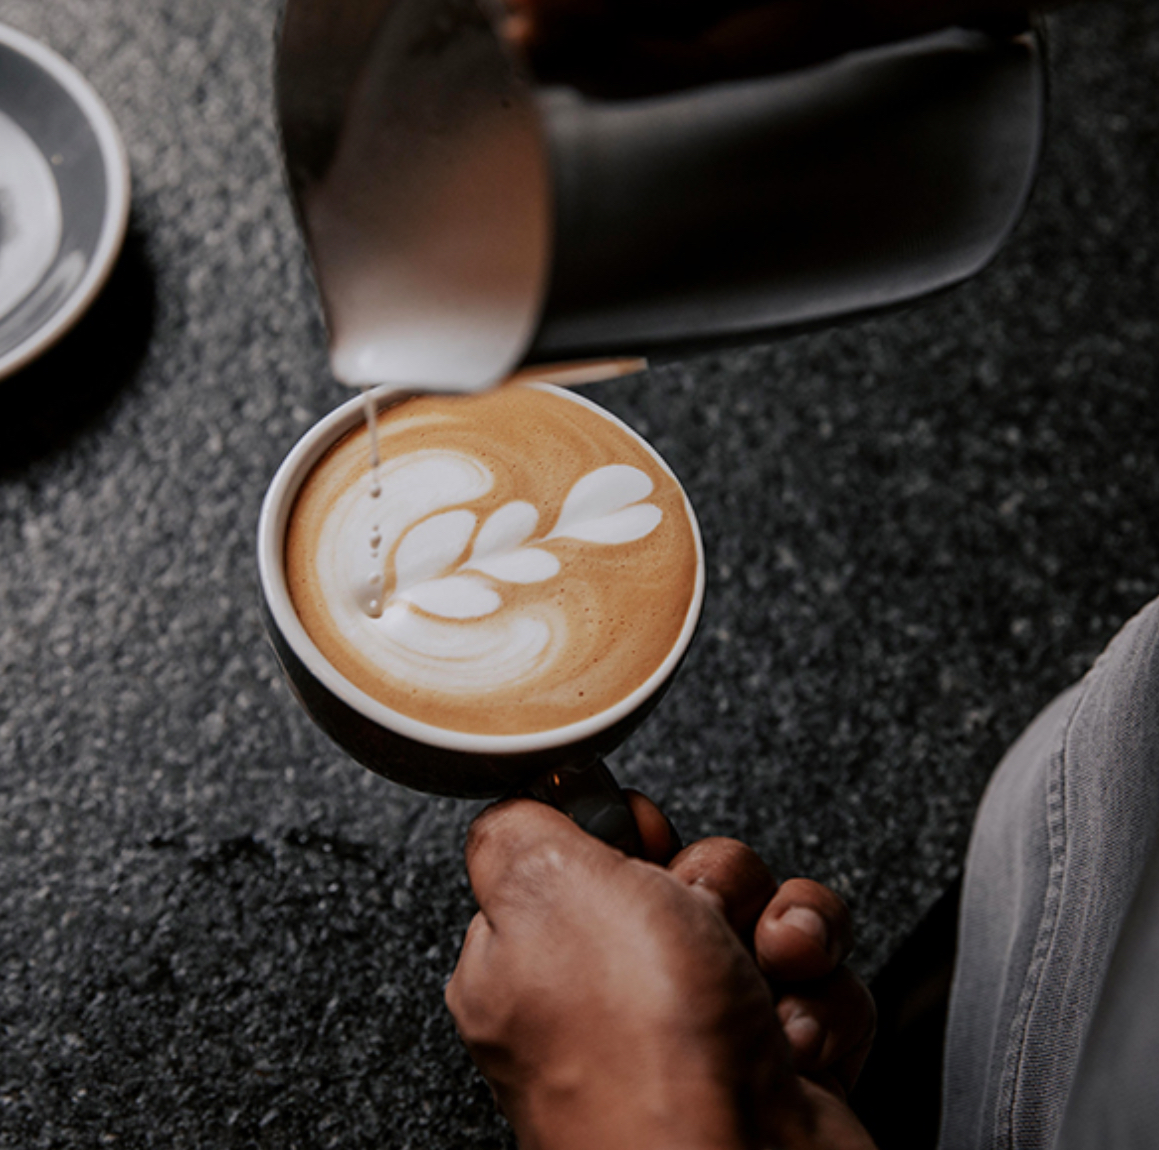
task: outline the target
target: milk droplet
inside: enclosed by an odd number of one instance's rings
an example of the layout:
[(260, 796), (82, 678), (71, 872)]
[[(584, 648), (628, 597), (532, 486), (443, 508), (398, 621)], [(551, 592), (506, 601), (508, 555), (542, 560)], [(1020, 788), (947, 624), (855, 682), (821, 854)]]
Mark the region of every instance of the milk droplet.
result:
[[(373, 567), (367, 576), (364, 586), (364, 593), (361, 597), (363, 609), (370, 618), (380, 618), (384, 607), (381, 595), (384, 579), (383, 572)], [(371, 557), (373, 564), (374, 556)]]
[(364, 608), (368, 616), (372, 618), (380, 617), (383, 607), (379, 592), (383, 580), (381, 575), (377, 573), (372, 573), (367, 580)]

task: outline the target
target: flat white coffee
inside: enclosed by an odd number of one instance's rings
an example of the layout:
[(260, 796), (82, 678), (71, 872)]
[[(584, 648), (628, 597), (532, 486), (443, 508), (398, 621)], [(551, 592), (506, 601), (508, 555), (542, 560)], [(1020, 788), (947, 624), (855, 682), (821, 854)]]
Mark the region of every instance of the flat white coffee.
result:
[(698, 561), (695, 535), (684, 495), (670, 473), (641, 442), (600, 411), (564, 393), (511, 385), (477, 397), (417, 397), (378, 414), (377, 497), (368, 467), (368, 432), (361, 425), (332, 447), (308, 476), (292, 509), (286, 540), (286, 579), (295, 608), (316, 646), (343, 676), (393, 710), (443, 729), (482, 734), (532, 733), (562, 727), (607, 710), (647, 680), (677, 643), (695, 593)]

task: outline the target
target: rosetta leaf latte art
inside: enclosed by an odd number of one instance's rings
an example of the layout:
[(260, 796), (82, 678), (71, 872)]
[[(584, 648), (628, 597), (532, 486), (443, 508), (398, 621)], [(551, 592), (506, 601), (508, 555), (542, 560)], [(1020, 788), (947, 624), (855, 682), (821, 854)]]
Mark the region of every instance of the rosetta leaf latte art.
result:
[(656, 506), (641, 502), (652, 492), (653, 482), (643, 471), (627, 465), (617, 464), (599, 468), (580, 479), (569, 492), (554, 528), (548, 538), (573, 538), (583, 541), (607, 544), (631, 542), (647, 536), (659, 523), (663, 513)]
[[(458, 620), (480, 619), (501, 609), (502, 598), (494, 583), (530, 584), (549, 580), (561, 571), (560, 559), (540, 546), (528, 545), (539, 523), (539, 511), (527, 501), (513, 500), (494, 511), (476, 531), (477, 515), (463, 508), (440, 512), (415, 524), (402, 537), (395, 551), (395, 587), (389, 598), (412, 605), (431, 615)], [(653, 482), (643, 471), (627, 465), (607, 465), (585, 475), (571, 488), (551, 531), (537, 542), (566, 538), (601, 545), (625, 544), (645, 537), (658, 526), (664, 514), (656, 505), (644, 502), (653, 489)], [(464, 560), (473, 534), (475, 543)]]
[(463, 619), (481, 618), (497, 611), (502, 604), (499, 594), (483, 579), (469, 575), (452, 575), (441, 579), (430, 580), (409, 589), (399, 597), (429, 613), (446, 618)]
[(520, 546), (532, 535), (538, 522), (538, 511), (531, 503), (515, 500), (503, 505), (489, 517), (479, 531), (472, 553), (472, 562), (508, 552)]
[(475, 528), (476, 516), (468, 510), (454, 510), (431, 516), (410, 529), (400, 542), (395, 553), (396, 592), (402, 592), (422, 583), (445, 575), (461, 556)]

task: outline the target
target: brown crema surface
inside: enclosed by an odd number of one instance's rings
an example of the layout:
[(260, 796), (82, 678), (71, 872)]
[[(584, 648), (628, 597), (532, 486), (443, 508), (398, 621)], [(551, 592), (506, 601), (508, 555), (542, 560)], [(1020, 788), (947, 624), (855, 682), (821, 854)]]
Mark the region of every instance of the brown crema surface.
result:
[[(476, 514), (475, 535), (490, 515), (511, 501), (524, 501), (539, 509), (539, 520), (526, 545), (546, 549), (561, 562), (558, 575), (529, 584), (490, 580), (503, 601), (499, 611), (480, 622), (489, 626), (522, 614), (544, 614), (565, 621), (565, 631), (532, 673), (512, 682), (483, 682), (469, 692), (419, 685), (355, 644), (342, 632), (322, 591), (319, 548), (327, 518), (354, 485), (368, 481), (368, 429), (361, 424), (328, 450), (302, 485), (292, 510), (286, 538), (286, 573), (291, 598), (304, 627), (326, 659), (349, 681), (393, 710), (436, 727), (463, 732), (501, 735), (540, 732), (575, 723), (608, 709), (643, 684), (665, 659), (681, 633), (696, 586), (698, 552), (681, 488), (644, 447), (609, 418), (566, 396), (520, 386), (508, 386), (476, 397), (417, 397), (378, 413), (379, 449), (384, 463), (416, 451), (450, 451), (479, 461), (494, 475), (494, 485), (483, 497), (453, 506)], [(569, 492), (582, 477), (609, 464), (626, 464), (646, 473), (654, 485), (646, 500), (662, 511), (660, 523), (645, 537), (628, 543), (601, 544), (566, 538), (547, 540)], [(394, 550), (383, 556), (386, 596), (394, 589)], [(439, 619), (439, 623), (470, 630), (481, 621)], [(473, 535), (456, 562), (464, 565), (475, 543)]]

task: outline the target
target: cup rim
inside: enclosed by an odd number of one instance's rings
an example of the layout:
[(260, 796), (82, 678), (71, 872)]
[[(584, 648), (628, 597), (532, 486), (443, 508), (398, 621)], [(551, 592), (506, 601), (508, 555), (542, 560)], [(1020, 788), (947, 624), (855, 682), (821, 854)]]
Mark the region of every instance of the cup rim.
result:
[(290, 510), (304, 479), (327, 450), (365, 417), (361, 395), (349, 399), (308, 430), (293, 447), (276, 472), (263, 500), (258, 527), (258, 568), (261, 591), (274, 625), (309, 673), (328, 691), (371, 722), (422, 744), (453, 751), (493, 755), (516, 755), (551, 750), (585, 741), (618, 724), (664, 686), (684, 656), (700, 621), (706, 580), (703, 542), (696, 514), (681, 482), (657, 450), (623, 420), (598, 404), (567, 389), (543, 383), (506, 384), (550, 392), (592, 410), (618, 426), (641, 445), (678, 486), (693, 535), (697, 563), (694, 587), (678, 638), (660, 664), (644, 682), (612, 706), (576, 722), (547, 730), (511, 735), (480, 734), (441, 728), (396, 711), (351, 683), (325, 658), (302, 624), (293, 605), (285, 578), (284, 545)]

